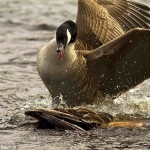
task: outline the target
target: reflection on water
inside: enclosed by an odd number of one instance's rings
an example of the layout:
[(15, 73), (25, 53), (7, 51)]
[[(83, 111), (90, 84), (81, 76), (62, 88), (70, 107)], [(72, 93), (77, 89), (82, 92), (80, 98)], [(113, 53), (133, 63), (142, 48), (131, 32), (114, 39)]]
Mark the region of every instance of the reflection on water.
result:
[[(28, 146), (33, 149), (40, 149), (40, 145), (46, 142), (47, 143), (44, 148), (60, 149), (62, 146), (66, 149), (71, 147), (73, 149), (94, 149), (97, 144), (103, 148), (108, 148), (110, 144), (119, 139), (119, 133), (124, 134), (126, 143), (123, 143), (122, 146), (127, 146), (129, 141), (127, 135), (133, 132), (142, 136), (145, 135), (145, 139), (150, 138), (146, 131), (141, 132), (137, 130), (132, 131), (128, 130), (117, 130), (115, 131), (110, 129), (110, 131), (104, 129), (99, 131), (94, 131), (86, 135), (79, 133), (75, 134), (65, 132), (45, 131), (39, 131), (33, 132), (32, 127), (27, 129), (21, 128), (13, 130), (6, 123), (12, 115), (11, 121), (18, 124), (24, 122), (24, 116), (23, 114), (25, 110), (31, 107), (36, 107), (41, 106), (46, 107), (50, 107), (51, 103), (48, 91), (44, 86), (37, 73), (36, 66), (36, 54), (37, 50), (50, 40), (54, 35), (56, 27), (61, 23), (67, 19), (75, 20), (77, 8), (77, 0), (63, 0), (59, 1), (53, 0), (6, 0), (0, 2), (0, 74), (0, 127), (5, 127), (6, 124), (8, 130), (0, 130), (0, 134), (4, 137), (0, 141), (0, 150), (4, 149), (5, 145), (8, 149), (26, 149)], [(114, 115), (123, 114), (133, 114), (140, 115), (145, 118), (150, 117), (150, 80), (147, 80), (140, 85), (119, 97), (113, 102), (98, 106), (97, 110), (106, 111)], [(142, 2), (150, 6), (150, 0), (142, 0)], [(119, 145), (120, 140), (114, 144), (114, 147)], [(136, 143), (133, 142), (132, 147), (136, 147)], [(136, 139), (140, 141), (137, 137), (133, 137)], [(92, 145), (89, 141), (93, 141)], [(24, 143), (24, 147), (20, 145)], [(13, 148), (9, 148), (10, 144)], [(2, 118), (7, 115), (8, 117)], [(7, 143), (4, 141), (10, 141)]]

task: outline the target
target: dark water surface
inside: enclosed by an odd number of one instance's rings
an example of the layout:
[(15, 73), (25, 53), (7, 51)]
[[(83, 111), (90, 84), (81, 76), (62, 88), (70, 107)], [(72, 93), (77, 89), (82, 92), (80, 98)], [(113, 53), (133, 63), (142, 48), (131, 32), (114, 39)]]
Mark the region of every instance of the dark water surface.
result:
[[(1, 0), (0, 3), (0, 150), (20, 150), (35, 149), (40, 150), (49, 149), (53, 150), (66, 149), (90, 149), (94, 150), (101, 149), (139, 149), (143, 150), (150, 149), (150, 92), (150, 79), (144, 82), (135, 88), (124, 94), (110, 104), (108, 103), (97, 107), (98, 110), (108, 112), (114, 115), (122, 115), (126, 114), (142, 118), (142, 120), (146, 121), (146, 126), (139, 129), (120, 128), (100, 129), (87, 132), (86, 133), (82, 132), (61, 131), (45, 130), (38, 130), (31, 125), (29, 125), (22, 127), (14, 128), (7, 123), (7, 120), (11, 120), (11, 123), (15, 123), (16, 125), (24, 123), (25, 119), (24, 112), (26, 109), (40, 106), (45, 107), (51, 107), (51, 99), (47, 90), (41, 81), (37, 73), (36, 66), (36, 56), (37, 50), (50, 40), (54, 36), (56, 27), (64, 21), (70, 19), (75, 20), (77, 7), (77, 1), (69, 0), (63, 0), (59, 1), (53, 0)], [(150, 6), (150, 0), (141, 1)]]

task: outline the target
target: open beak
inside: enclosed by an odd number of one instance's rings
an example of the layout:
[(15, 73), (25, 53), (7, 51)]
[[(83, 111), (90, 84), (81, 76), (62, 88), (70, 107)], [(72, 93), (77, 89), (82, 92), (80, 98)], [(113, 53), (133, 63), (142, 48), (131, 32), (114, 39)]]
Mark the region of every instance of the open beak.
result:
[(61, 42), (60, 45), (59, 43), (56, 50), (59, 54), (59, 59), (62, 60), (62, 55), (64, 50), (64, 46)]

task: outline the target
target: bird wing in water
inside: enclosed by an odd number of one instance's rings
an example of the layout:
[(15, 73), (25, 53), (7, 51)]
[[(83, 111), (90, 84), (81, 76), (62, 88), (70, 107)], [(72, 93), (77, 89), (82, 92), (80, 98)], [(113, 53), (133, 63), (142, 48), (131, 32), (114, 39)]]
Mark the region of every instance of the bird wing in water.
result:
[(76, 46), (75, 46), (77, 50), (83, 49), (87, 49), (92, 50), (100, 46), (105, 43), (117, 38), (122, 35), (127, 31), (129, 30), (137, 27), (148, 28), (150, 27), (150, 12), (149, 14), (150, 9), (148, 6), (129, 0), (79, 0), (78, 3), (78, 11), (76, 21), (78, 28), (78, 34), (76, 44)]
[(111, 96), (119, 94), (122, 92), (124, 92), (137, 85), (146, 79), (150, 77), (150, 30), (148, 29), (132, 29), (132, 30), (128, 32), (122, 36), (118, 38), (117, 39), (107, 43), (100, 47), (92, 51), (86, 56), (87, 62), (88, 72), (90, 76), (94, 78), (94, 81), (97, 86), (104, 96), (105, 95), (111, 95)]
[(38, 119), (38, 127), (41, 128), (59, 129), (63, 129), (63, 130), (67, 129), (74, 130), (89, 130), (95, 128), (113, 121), (113, 116), (107, 113), (101, 112), (97, 112), (85, 107), (79, 106), (80, 107), (66, 108), (62, 108), (48, 109), (44, 109), (38, 108), (34, 110), (29, 110), (25, 112), (26, 115), (31, 116), (37, 119)]

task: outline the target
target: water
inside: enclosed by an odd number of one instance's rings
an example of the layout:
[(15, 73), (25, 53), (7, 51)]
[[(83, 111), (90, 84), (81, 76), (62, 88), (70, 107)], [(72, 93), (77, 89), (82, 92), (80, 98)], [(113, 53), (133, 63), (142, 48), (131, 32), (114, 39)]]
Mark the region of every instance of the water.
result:
[[(107, 148), (118, 149), (124, 148), (129, 149), (146, 149), (150, 148), (148, 144), (150, 137), (149, 126), (141, 129), (101, 129), (92, 131), (85, 133), (66, 131), (62, 132), (58, 132), (50, 130), (37, 130), (31, 125), (24, 127), (12, 128), (25, 121), (24, 111), (29, 108), (41, 106), (46, 107), (50, 107), (51, 103), (48, 91), (44, 86), (37, 73), (36, 66), (36, 54), (38, 49), (40, 48), (52, 38), (58, 25), (67, 19), (75, 20), (77, 8), (77, 1), (69, 0), (56, 1), (56, 0), (11, 0), (6, 0), (4, 1), (0, 1), (0, 130), (0, 150), (7, 149), (22, 149), (63, 149), (103, 149)], [(122, 115), (127, 114), (144, 118), (150, 118), (150, 80), (147, 80), (135, 88), (117, 98), (113, 103), (100, 106), (97, 109), (108, 112), (114, 115)], [(14, 126), (9, 126), (7, 122), (10, 118)], [(150, 6), (150, 0), (141, 1)]]

